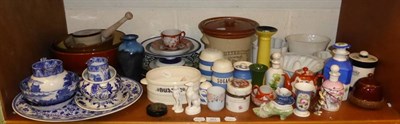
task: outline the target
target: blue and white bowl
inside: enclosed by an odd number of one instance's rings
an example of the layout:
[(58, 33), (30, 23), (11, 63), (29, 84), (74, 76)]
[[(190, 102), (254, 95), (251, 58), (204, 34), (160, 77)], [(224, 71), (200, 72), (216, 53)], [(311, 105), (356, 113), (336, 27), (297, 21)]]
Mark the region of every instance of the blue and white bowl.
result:
[(61, 103), (65, 102), (71, 99), (74, 95), (76, 91), (77, 84), (79, 81), (79, 76), (72, 72), (64, 71), (63, 72), (59, 74), (46, 77), (40, 77), (40, 78), (32, 76), (25, 79), (20, 83), (20, 90), (21, 90), (24, 97), (32, 106), (36, 106), (40, 108), (45, 108), (48, 106), (56, 106)]
[(110, 79), (103, 81), (95, 81), (89, 80), (89, 76), (88, 69), (85, 69), (82, 74), (82, 76), (83, 80), (81, 81), (79, 85), (80, 89), (80, 92), (86, 97), (94, 100), (101, 101), (109, 99), (114, 97), (121, 88), (121, 86), (120, 82), (117, 81), (116, 77), (117, 73), (115, 69), (111, 66), (109, 66), (110, 78)]

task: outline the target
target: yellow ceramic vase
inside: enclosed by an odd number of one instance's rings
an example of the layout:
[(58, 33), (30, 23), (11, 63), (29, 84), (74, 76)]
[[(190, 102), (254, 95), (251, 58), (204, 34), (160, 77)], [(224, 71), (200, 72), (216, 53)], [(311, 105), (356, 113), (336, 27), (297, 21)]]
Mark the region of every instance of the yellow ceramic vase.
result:
[(270, 47), (272, 34), (273, 36), (277, 31), (278, 30), (274, 27), (268, 26), (258, 26), (256, 29), (256, 33), (258, 37), (258, 50), (257, 59), (257, 63), (267, 65), (269, 68), (270, 66)]

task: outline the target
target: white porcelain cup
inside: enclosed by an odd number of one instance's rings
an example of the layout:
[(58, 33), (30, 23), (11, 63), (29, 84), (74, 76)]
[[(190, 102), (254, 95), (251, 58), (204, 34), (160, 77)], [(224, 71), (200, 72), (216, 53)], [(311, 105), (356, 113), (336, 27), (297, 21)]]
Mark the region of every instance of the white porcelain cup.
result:
[(180, 42), (185, 36), (185, 32), (177, 29), (168, 29), (166, 30), (165, 30), (161, 32), (161, 36), (164, 46), (169, 48), (170, 49), (177, 49), (177, 47)]
[(225, 102), (225, 89), (219, 86), (213, 86), (207, 89), (207, 97), (208, 103), (207, 105), (210, 110), (215, 112), (220, 111), (224, 108)]

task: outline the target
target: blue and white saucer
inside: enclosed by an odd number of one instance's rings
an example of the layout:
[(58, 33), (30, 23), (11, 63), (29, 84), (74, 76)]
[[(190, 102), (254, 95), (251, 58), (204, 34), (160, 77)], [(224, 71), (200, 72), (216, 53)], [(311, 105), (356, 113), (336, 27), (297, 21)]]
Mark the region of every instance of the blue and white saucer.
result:
[(75, 104), (75, 101), (71, 101), (65, 106), (59, 109), (50, 111), (38, 110), (34, 108), (24, 100), (22, 95), (18, 94), (14, 99), (12, 103), (12, 107), (15, 112), (19, 115), (26, 118), (33, 120), (47, 122), (68, 122), (86, 120), (100, 117), (114, 113), (124, 109), (128, 107), (137, 101), (141, 96), (143, 92), (143, 88), (140, 83), (130, 79), (121, 77), (121, 82), (128, 89), (127, 98), (121, 105), (110, 110), (104, 111), (89, 111), (81, 108)]
[(98, 100), (94, 100), (90, 98), (88, 98), (78, 91), (75, 96), (75, 101), (77, 105), (83, 109), (91, 111), (102, 111), (111, 110), (117, 107), (122, 105), (122, 103), (126, 101), (128, 99), (129, 95), (129, 89), (124, 86), (123, 87), (123, 88), (117, 92), (115, 96), (109, 99), (100, 101)]

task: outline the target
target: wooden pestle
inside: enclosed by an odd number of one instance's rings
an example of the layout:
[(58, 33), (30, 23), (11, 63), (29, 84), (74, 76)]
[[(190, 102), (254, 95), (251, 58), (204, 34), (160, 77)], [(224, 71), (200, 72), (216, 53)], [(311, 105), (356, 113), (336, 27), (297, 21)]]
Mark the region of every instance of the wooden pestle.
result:
[(133, 14), (130, 12), (126, 12), (123, 18), (122, 18), (117, 22), (101, 32), (101, 35), (102, 39), (101, 37), (102, 42), (106, 40), (109, 36), (110, 37), (111, 34), (113, 34), (113, 32), (119, 28), (122, 24), (128, 20), (131, 20), (133, 18)]

